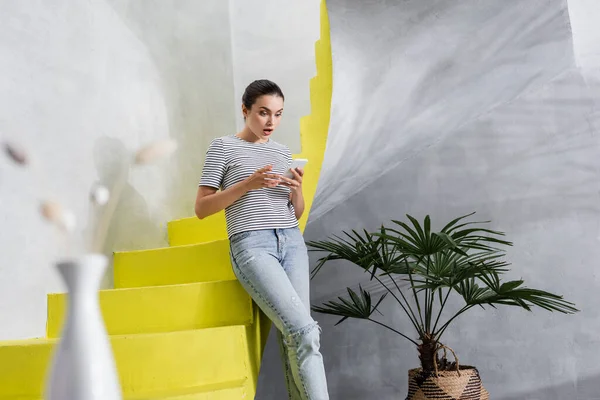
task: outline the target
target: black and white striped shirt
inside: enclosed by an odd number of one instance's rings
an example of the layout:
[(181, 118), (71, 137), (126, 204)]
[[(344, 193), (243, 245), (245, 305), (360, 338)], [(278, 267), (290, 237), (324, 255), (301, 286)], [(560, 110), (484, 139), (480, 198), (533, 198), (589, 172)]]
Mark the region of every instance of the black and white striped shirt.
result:
[[(292, 157), (289, 148), (270, 139), (265, 143), (254, 143), (246, 141), (233, 135), (216, 138), (212, 141), (207, 151), (201, 179), (199, 185), (224, 190), (252, 175), (255, 171), (268, 165), (273, 165), (273, 173), (284, 174), (291, 166)], [(281, 228), (290, 228), (298, 226), (298, 222), (295, 216), (295, 212), (290, 200), (290, 188), (281, 184), (273, 188), (263, 188), (249, 191), (231, 205), (225, 209), (228, 237), (244, 231)]]

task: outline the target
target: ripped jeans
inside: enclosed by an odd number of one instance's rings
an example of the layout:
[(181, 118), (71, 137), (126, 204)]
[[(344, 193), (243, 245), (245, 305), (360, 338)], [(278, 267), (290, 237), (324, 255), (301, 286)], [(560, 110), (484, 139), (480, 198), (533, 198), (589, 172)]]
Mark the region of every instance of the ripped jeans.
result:
[(310, 311), (308, 254), (301, 231), (296, 228), (249, 231), (236, 234), (230, 238), (230, 247), (233, 270), (239, 281), (256, 303), (275, 325), (278, 330), (278, 338), (289, 396), (291, 400), (329, 400), (322, 354), (319, 352), (320, 344), (320, 328), (311, 316)]

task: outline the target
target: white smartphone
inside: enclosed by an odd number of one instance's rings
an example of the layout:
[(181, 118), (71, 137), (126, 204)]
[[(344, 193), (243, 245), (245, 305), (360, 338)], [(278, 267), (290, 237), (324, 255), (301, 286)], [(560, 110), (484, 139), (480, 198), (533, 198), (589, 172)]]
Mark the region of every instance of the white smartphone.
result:
[(308, 161), (307, 159), (293, 159), (291, 165), (290, 169), (283, 174), (283, 176), (287, 178), (291, 179), (295, 178), (291, 171), (292, 169), (299, 168), (304, 168)]

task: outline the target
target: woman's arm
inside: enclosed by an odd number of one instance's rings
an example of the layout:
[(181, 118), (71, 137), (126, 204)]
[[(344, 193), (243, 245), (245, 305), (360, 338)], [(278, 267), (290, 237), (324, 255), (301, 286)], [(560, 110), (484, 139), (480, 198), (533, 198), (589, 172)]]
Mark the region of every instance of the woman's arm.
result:
[(293, 176), (294, 174), (294, 179), (292, 180), (282, 177), (282, 180), (288, 184), (291, 190), (290, 195), (290, 200), (294, 208), (295, 214), (296, 219), (300, 219), (303, 214), (305, 207), (305, 203), (302, 191), (302, 182), (304, 171), (302, 168), (291, 169)]
[(303, 196), (301, 188), (297, 191), (291, 193), (291, 201), (294, 208), (296, 219), (300, 219), (303, 214), (305, 207), (304, 199)]
[(214, 188), (206, 186), (201, 186), (198, 188), (195, 206), (195, 214), (199, 219), (203, 219), (220, 211), (232, 204), (241, 197), (248, 191), (245, 180), (236, 184), (223, 191), (219, 191)]
[(280, 182), (280, 176), (275, 174), (270, 173), (272, 166), (267, 166), (258, 170), (252, 175), (246, 179), (231, 186), (223, 191), (219, 191), (215, 188), (207, 186), (201, 186), (198, 188), (195, 206), (195, 213), (198, 218), (202, 219), (219, 212), (232, 204), (249, 191), (265, 187), (276, 187)]

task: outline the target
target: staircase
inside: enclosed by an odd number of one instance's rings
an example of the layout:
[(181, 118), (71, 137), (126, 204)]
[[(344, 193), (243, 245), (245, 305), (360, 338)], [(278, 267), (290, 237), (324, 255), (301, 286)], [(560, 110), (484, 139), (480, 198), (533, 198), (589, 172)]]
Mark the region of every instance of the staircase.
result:
[[(189, 218), (168, 222), (169, 248), (114, 253), (114, 289), (100, 291), (100, 303), (106, 327), (110, 336), (125, 399), (202, 400), (233, 400), (254, 398), (262, 356), (270, 326), (269, 322), (237, 281), (231, 269), (223, 212), (202, 220)], [(43, 395), (48, 365), (65, 317), (66, 294), (49, 294), (46, 338), (0, 342), (0, 400), (40, 400)], [(332, 86), (332, 65), (327, 12), (324, 0), (321, 4), (321, 38), (316, 44), (317, 75), (310, 82), (311, 114), (301, 120), (301, 135), (302, 153), (293, 156), (310, 159), (305, 174), (304, 192), (307, 210), (311, 207), (325, 150), (329, 121)], [(308, 215), (307, 211), (299, 222), (303, 231)]]

